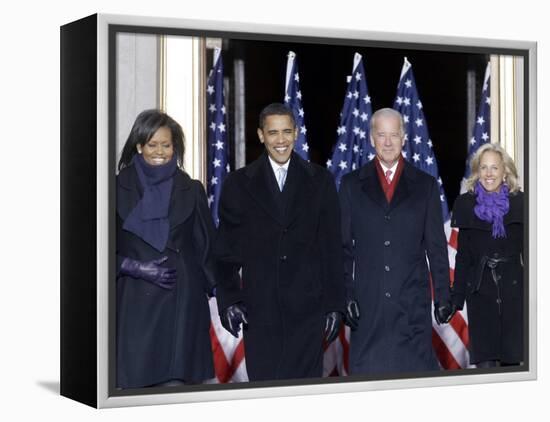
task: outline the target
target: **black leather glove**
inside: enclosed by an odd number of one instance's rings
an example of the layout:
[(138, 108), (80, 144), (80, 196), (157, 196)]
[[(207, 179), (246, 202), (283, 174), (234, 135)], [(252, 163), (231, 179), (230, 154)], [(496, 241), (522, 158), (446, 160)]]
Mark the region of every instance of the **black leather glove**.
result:
[(177, 278), (176, 269), (164, 267), (159, 266), (168, 259), (165, 255), (164, 257), (151, 261), (144, 262), (125, 257), (121, 263), (120, 274), (127, 275), (131, 277), (144, 280), (152, 283), (164, 289), (170, 290), (173, 288)]
[(451, 301), (447, 301), (442, 303), (436, 302), (434, 304), (434, 316), (436, 321), (438, 325), (448, 323), (456, 311), (456, 307)]
[(343, 317), (341, 313), (336, 311), (326, 313), (325, 329), (324, 332), (324, 340), (327, 345), (334, 341), (338, 335), (342, 321)]
[(243, 303), (236, 303), (225, 308), (220, 314), (220, 318), (222, 326), (235, 337), (239, 337), (238, 336), (240, 330), (240, 326), (242, 323), (244, 329), (248, 324), (246, 316), (246, 309)]
[(357, 301), (353, 299), (348, 299), (346, 303), (346, 314), (344, 322), (347, 325), (352, 329), (350, 330), (356, 330), (358, 326), (359, 322), (360, 315), (359, 306)]

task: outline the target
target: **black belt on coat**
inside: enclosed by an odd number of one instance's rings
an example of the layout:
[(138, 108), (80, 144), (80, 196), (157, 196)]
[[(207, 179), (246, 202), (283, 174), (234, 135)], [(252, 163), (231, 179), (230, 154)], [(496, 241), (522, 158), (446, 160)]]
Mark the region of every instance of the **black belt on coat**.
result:
[(486, 267), (490, 269), (493, 282), (494, 282), (497, 289), (497, 301), (499, 308), (499, 315), (501, 311), (500, 307), (502, 301), (500, 293), (500, 286), (499, 282), (501, 277), (496, 273), (496, 269), (501, 263), (515, 262), (522, 263), (520, 254), (515, 254), (517, 255), (512, 255), (500, 257), (490, 257), (485, 255), (481, 258), (479, 270), (478, 279), (476, 284), (471, 292), (474, 293), (480, 290), (484, 272)]

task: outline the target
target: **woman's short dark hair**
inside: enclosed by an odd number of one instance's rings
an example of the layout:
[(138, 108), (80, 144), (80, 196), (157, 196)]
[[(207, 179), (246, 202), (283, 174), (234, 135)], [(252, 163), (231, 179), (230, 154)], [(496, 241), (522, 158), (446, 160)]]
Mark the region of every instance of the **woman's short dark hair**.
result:
[(165, 113), (156, 109), (143, 110), (138, 116), (137, 116), (123, 149), (118, 165), (118, 171), (128, 166), (131, 162), (133, 157), (137, 152), (137, 144), (142, 146), (146, 144), (160, 127), (167, 127), (171, 132), (174, 151), (179, 168), (183, 168), (183, 160), (185, 149), (184, 144), (185, 140), (183, 131), (181, 127), (175, 120)]
[(296, 126), (294, 115), (291, 109), (285, 105), (281, 103), (272, 103), (267, 106), (260, 112), (259, 119), (259, 128), (263, 129), (267, 117), (273, 115), (284, 115), (289, 116), (292, 122), (294, 127)]

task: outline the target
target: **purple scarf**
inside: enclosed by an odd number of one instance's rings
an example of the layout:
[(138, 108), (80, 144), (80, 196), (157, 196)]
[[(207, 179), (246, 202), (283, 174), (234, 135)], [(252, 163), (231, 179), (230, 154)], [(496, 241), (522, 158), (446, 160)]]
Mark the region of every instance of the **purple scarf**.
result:
[(506, 238), (506, 233), (503, 222), (503, 217), (509, 212), (509, 188), (506, 183), (503, 183), (499, 192), (487, 192), (483, 187), (479, 181), (477, 181), (474, 189), (476, 196), (476, 204), (474, 208), (474, 212), (479, 219), (487, 222), (492, 223), (492, 234), (493, 238)]
[(167, 244), (169, 233), (169, 221), (168, 217), (170, 201), (173, 183), (173, 178), (177, 169), (176, 155), (168, 163), (157, 166), (151, 165), (146, 162), (141, 154), (136, 154), (132, 160), (135, 169), (140, 183), (143, 188), (143, 196), (124, 221), (123, 228), (124, 229), (133, 233), (160, 252), (163, 252)]

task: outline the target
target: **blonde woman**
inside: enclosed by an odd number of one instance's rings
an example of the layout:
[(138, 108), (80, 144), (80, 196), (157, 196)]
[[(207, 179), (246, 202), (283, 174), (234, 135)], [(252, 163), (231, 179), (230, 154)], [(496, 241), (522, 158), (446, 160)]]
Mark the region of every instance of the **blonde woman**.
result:
[(470, 340), (470, 362), (480, 368), (520, 364), (523, 360), (523, 254), (523, 194), (519, 189), (517, 171), (512, 160), (505, 150), (495, 144), (484, 144), (476, 153), (471, 162), (471, 176), (466, 182), (467, 192), (459, 196), (454, 204), (452, 226), (459, 229), (454, 282), (452, 296), (454, 304), (461, 310), (467, 302)]

